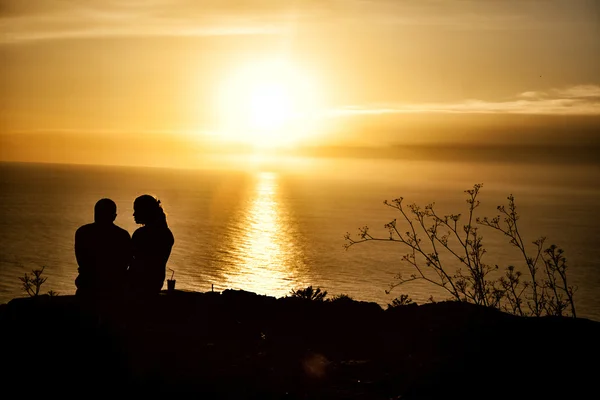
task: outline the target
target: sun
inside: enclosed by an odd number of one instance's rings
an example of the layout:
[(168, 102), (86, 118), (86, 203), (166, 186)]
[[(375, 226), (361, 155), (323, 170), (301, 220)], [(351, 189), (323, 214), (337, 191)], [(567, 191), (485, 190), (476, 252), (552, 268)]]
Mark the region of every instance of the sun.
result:
[(259, 82), (250, 90), (249, 107), (249, 114), (251, 118), (250, 128), (264, 131), (278, 129), (282, 127), (289, 121), (292, 116), (292, 95), (286, 85), (280, 82)]
[(258, 148), (287, 146), (296, 144), (313, 134), (317, 117), (319, 100), (314, 83), (306, 73), (281, 60), (272, 60), (247, 64), (234, 70), (221, 87), (219, 95), (219, 135), (224, 141), (247, 144)]

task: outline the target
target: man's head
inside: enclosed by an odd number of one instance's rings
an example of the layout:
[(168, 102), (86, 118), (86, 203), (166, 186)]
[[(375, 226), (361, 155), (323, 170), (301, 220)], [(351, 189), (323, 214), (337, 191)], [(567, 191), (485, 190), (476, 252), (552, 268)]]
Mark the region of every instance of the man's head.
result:
[(107, 198), (103, 198), (98, 201), (95, 206), (94, 211), (94, 218), (95, 222), (102, 223), (111, 223), (115, 220), (116, 216), (117, 207), (114, 201)]

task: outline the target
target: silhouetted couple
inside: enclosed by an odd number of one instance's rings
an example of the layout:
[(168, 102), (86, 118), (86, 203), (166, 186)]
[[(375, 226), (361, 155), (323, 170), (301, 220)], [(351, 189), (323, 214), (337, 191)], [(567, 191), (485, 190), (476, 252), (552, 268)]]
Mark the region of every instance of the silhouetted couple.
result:
[(128, 232), (114, 224), (117, 213), (116, 203), (109, 199), (102, 199), (97, 202), (94, 209), (94, 222), (80, 227), (75, 233), (75, 251), (79, 273), (75, 281), (77, 289), (76, 295), (80, 298), (104, 301), (121, 300), (125, 297), (129, 297), (137, 301), (152, 298), (161, 291), (165, 279), (166, 267), (174, 242), (174, 237), (167, 223), (166, 216), (158, 199), (150, 195), (142, 195), (134, 200), (134, 217), (135, 223), (143, 225), (130, 236)]

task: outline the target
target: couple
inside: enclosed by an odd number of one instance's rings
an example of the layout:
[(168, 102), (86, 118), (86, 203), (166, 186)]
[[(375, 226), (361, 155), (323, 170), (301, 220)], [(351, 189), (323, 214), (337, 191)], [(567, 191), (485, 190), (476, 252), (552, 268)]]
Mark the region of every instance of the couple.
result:
[(114, 224), (117, 213), (116, 204), (112, 200), (105, 198), (98, 201), (94, 209), (94, 222), (80, 227), (75, 233), (75, 253), (78, 265), (78, 275), (75, 282), (77, 288), (76, 295), (81, 298), (94, 299), (119, 299), (125, 296), (134, 296), (137, 300), (152, 297), (161, 291), (165, 278), (166, 266), (174, 241), (173, 235), (167, 224), (166, 216), (158, 199), (146, 194), (134, 199), (134, 217), (135, 223), (143, 225), (130, 236), (128, 232)]

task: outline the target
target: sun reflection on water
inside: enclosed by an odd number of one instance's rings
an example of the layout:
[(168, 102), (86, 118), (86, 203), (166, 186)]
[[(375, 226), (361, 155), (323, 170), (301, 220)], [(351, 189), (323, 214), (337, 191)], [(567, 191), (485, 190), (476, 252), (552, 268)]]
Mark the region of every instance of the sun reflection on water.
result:
[(286, 295), (296, 286), (298, 268), (303, 266), (301, 253), (290, 232), (291, 221), (289, 215), (279, 200), (278, 185), (278, 176), (271, 172), (260, 172), (257, 176), (257, 183), (252, 197), (240, 223), (243, 234), (241, 239), (237, 243), (235, 252), (239, 254), (239, 258), (233, 267), (224, 274), (228, 287), (279, 297)]

